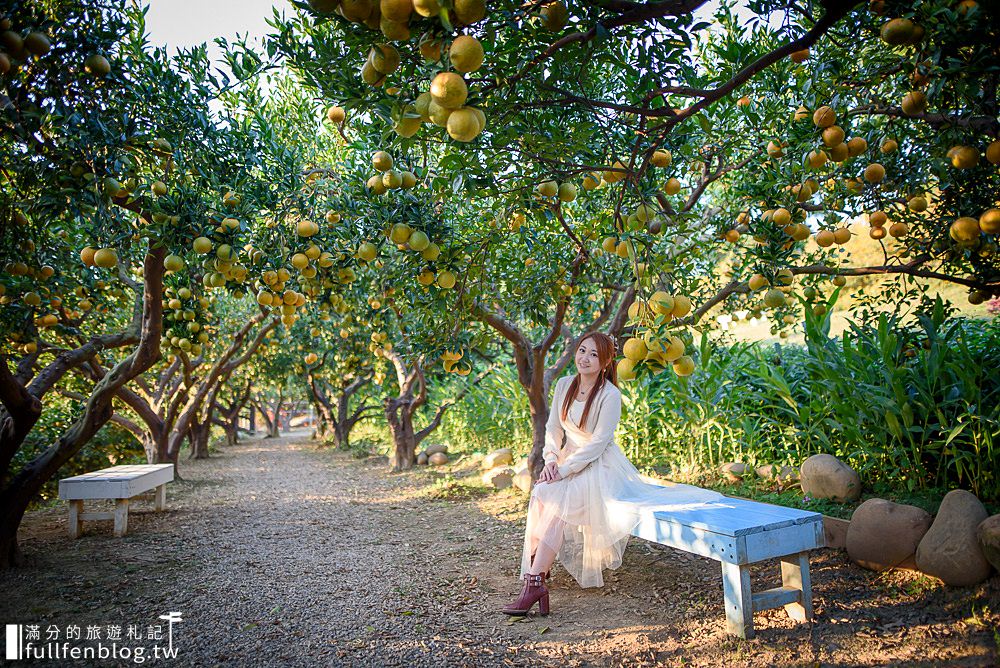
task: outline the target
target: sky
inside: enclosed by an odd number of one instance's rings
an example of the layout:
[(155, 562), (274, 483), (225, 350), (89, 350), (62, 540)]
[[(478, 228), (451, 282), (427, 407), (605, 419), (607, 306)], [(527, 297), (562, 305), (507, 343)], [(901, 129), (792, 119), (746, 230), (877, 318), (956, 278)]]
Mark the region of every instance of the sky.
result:
[(171, 51), (177, 47), (189, 47), (206, 42), (210, 44), (215, 37), (234, 38), (237, 34), (260, 38), (270, 30), (265, 21), (272, 15), (272, 7), (276, 6), (288, 14), (292, 12), (290, 3), (286, 0), (149, 0), (149, 10), (147, 14), (147, 31), (153, 44), (167, 46)]
[[(293, 11), (288, 0), (149, 0), (150, 6), (147, 16), (147, 28), (152, 44), (169, 46), (171, 50), (177, 47), (189, 47), (205, 42), (210, 43), (217, 36), (232, 38), (237, 34), (260, 38), (269, 31), (265, 18), (272, 16), (272, 6), (289, 14)], [(700, 17), (711, 18), (719, 0), (711, 0), (696, 12)]]

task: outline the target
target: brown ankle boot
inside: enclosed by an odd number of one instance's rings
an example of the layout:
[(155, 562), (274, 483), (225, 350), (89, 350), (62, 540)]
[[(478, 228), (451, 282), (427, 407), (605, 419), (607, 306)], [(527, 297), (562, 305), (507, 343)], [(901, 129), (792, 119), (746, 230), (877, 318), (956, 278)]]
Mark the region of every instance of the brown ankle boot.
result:
[(544, 575), (525, 574), (523, 588), (518, 598), (513, 602), (502, 609), (505, 614), (520, 616), (526, 615), (534, 605), (538, 601), (540, 614), (544, 616), (549, 614), (549, 593), (544, 583)]

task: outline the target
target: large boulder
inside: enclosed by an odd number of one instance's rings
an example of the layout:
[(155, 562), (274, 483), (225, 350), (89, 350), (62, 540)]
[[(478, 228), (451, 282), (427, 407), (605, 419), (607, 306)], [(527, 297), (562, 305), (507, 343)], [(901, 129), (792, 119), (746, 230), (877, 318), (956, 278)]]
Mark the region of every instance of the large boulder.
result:
[(741, 481), (747, 472), (747, 465), (739, 462), (729, 462), (721, 465), (719, 469), (722, 476), (726, 481), (735, 483)]
[(506, 466), (499, 466), (490, 470), (483, 474), (482, 479), (483, 483), (498, 490), (505, 489), (512, 485), (514, 476), (514, 470)]
[(808, 458), (801, 464), (800, 471), (801, 488), (804, 494), (817, 499), (828, 499), (839, 502), (851, 501), (859, 499), (861, 492), (861, 485), (859, 475), (846, 464), (830, 454), (817, 454)]
[(992, 565), (996, 570), (1000, 571), (1000, 514), (989, 517), (984, 520), (978, 525), (977, 532), (977, 536), (980, 547), (985, 557)]
[(424, 452), (429, 456), (439, 453), (447, 453), (448, 446), (444, 444), (433, 444), (426, 447)]
[(443, 465), (448, 463), (449, 459), (447, 453), (439, 451), (429, 455), (428, 460), (428, 464), (435, 466)]
[(417, 456), (416, 461), (417, 465), (428, 465), (428, 455), (424, 452), (420, 452)]
[(832, 549), (846, 549), (846, 537), (849, 529), (850, 521), (823, 515), (824, 542), (826, 547)]
[(511, 448), (501, 448), (490, 453), (482, 460), (481, 467), (485, 470), (490, 470), (500, 466), (509, 465), (513, 463), (513, 454)]
[(856, 563), (867, 569), (879, 571), (895, 568), (915, 568), (914, 555), (921, 540), (931, 526), (933, 519), (929, 513), (915, 506), (894, 503), (890, 501), (876, 498), (867, 500), (854, 511), (847, 531), (846, 546), (850, 558)]
[(956, 586), (971, 586), (983, 581), (990, 575), (991, 565), (984, 555), (977, 538), (977, 528), (987, 517), (987, 511), (975, 495), (965, 490), (953, 490), (945, 496), (932, 525), (919, 544), (916, 553), (916, 564), (921, 571), (940, 579), (946, 584)]

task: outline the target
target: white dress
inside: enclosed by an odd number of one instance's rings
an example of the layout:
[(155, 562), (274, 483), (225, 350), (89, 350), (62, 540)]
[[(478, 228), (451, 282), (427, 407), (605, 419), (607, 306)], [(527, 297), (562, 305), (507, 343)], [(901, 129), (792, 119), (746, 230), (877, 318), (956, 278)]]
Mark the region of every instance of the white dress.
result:
[[(560, 418), (563, 400), (573, 376), (558, 379), (548, 418), (543, 456), (545, 463), (556, 462), (561, 478), (555, 482), (537, 483), (533, 488), (529, 505), (521, 568), (522, 576), (529, 571), (532, 555), (541, 541), (553, 549), (559, 544), (557, 559), (583, 588), (603, 586), (603, 568), (619, 568), (630, 535), (644, 513), (692, 508), (725, 499), (720, 493), (687, 485), (660, 486), (646, 483), (615, 442), (614, 433), (621, 415), (621, 392), (611, 382), (605, 382), (594, 401), (584, 429), (579, 424), (586, 401), (574, 401), (565, 421)], [(560, 448), (564, 432), (566, 437), (565, 447)]]

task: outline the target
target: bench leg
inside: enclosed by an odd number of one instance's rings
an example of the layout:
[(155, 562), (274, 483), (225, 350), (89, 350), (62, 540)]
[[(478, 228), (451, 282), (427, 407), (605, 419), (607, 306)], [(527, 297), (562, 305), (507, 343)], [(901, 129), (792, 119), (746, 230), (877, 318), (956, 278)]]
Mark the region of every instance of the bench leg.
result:
[(69, 500), (69, 525), (68, 530), (70, 538), (75, 539), (79, 537), (82, 532), (82, 520), (80, 516), (83, 511), (83, 500)]
[(799, 590), (800, 600), (784, 606), (789, 617), (796, 621), (805, 622), (811, 619), (813, 614), (811, 596), (811, 580), (809, 570), (808, 551), (781, 558), (781, 569), (783, 586)]
[(129, 499), (117, 499), (114, 514), (114, 536), (119, 537), (124, 536), (127, 531)]
[(165, 509), (166, 497), (166, 485), (165, 483), (156, 487), (155, 494), (155, 511), (162, 511)]
[(754, 634), (753, 625), (751, 587), (749, 569), (748, 565), (739, 565), (722, 562), (724, 599), (726, 611), (728, 632), (747, 639), (752, 638)]

